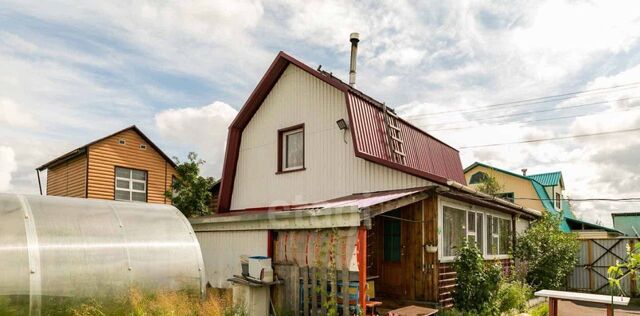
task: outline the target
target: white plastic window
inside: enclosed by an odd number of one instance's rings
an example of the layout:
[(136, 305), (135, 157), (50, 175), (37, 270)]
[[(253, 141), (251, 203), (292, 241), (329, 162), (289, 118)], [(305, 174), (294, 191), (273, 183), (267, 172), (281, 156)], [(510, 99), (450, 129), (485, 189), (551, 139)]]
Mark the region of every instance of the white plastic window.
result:
[(123, 201), (131, 201), (146, 202), (147, 198), (147, 171), (116, 167), (115, 174), (115, 199)]
[(283, 171), (299, 169), (304, 167), (304, 139), (303, 128), (282, 133), (282, 144), (283, 144), (282, 148), (283, 152), (282, 159), (283, 159), (282, 166)]

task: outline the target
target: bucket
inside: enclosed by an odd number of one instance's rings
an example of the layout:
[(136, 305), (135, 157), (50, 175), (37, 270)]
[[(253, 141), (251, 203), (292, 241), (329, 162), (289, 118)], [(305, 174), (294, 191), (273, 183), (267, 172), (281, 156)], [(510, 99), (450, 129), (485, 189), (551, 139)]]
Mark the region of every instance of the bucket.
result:
[(248, 256), (244, 255), (243, 254), (240, 258), (242, 270), (242, 275), (246, 277), (247, 276), (249, 276), (249, 269)]

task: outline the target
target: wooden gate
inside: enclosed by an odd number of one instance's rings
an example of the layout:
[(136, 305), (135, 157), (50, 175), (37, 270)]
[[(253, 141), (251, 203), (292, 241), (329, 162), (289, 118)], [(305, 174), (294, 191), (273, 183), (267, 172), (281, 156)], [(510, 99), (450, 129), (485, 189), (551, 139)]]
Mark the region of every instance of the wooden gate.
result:
[[(626, 260), (627, 254), (627, 246), (633, 248), (635, 244), (639, 242), (639, 239), (630, 237), (619, 237), (615, 238), (579, 239), (580, 243), (579, 258), (574, 270), (567, 278), (567, 288), (571, 290), (584, 292), (604, 294), (609, 294), (610, 290), (608, 282), (607, 271), (609, 267), (616, 264), (616, 261), (621, 261)], [(626, 296), (638, 297), (636, 277), (630, 275), (622, 279), (621, 286)]]

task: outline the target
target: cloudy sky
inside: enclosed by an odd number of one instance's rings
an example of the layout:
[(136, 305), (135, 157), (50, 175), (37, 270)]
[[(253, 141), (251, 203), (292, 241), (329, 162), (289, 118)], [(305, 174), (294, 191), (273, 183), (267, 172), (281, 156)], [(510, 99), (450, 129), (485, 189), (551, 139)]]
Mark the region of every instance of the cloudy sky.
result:
[[(640, 197), (640, 131), (542, 142), (484, 147), (474, 146), (633, 129), (640, 126), (640, 35), (640, 4), (636, 1), (419, 1), (299, 1), (295, 0), (179, 1), (173, 4), (162, 1), (93, 1), (86, 4), (64, 1), (0, 1), (0, 136), (0, 191), (37, 193), (35, 167), (69, 150), (134, 123), (170, 155), (184, 157), (188, 151), (198, 151), (207, 161), (205, 174), (219, 177), (227, 126), (279, 50), (283, 50), (314, 67), (318, 65), (344, 79), (348, 70), (349, 32), (361, 33), (358, 88), (394, 107), (410, 121), (461, 150), (464, 166), (477, 160), (514, 171), (526, 168), (532, 173), (562, 170), (571, 198), (607, 198)], [(610, 210), (637, 210), (637, 203), (574, 202), (573, 207), (581, 218), (610, 224)], [(508, 103), (555, 95), (564, 96), (519, 103)]]

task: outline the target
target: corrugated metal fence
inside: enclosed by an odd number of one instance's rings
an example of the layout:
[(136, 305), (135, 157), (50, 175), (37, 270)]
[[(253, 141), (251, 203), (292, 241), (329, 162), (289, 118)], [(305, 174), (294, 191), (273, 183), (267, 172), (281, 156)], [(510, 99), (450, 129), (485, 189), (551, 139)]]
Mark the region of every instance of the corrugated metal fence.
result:
[[(610, 266), (615, 265), (617, 260), (622, 261), (626, 259), (627, 255), (627, 245), (633, 247), (640, 239), (623, 237), (619, 238), (587, 239), (580, 239), (579, 259), (574, 270), (567, 278), (567, 286), (570, 290), (593, 293), (606, 294), (610, 292), (607, 276), (607, 271)], [(621, 286), (626, 295), (638, 296), (636, 280), (630, 276), (626, 276), (621, 282)]]

